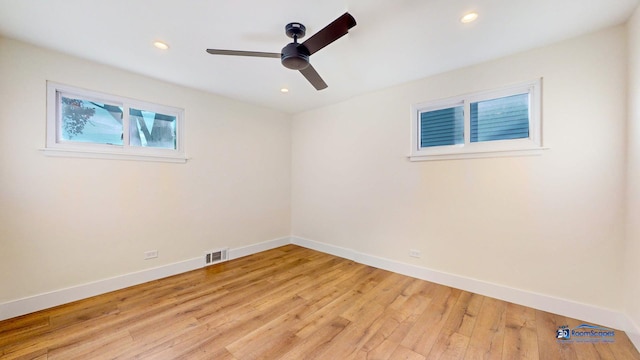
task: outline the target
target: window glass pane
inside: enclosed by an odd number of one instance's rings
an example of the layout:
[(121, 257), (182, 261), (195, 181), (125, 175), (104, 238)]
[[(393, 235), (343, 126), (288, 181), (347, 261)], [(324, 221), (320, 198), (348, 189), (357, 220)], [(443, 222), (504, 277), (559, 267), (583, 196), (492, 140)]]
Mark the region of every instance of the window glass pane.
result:
[(463, 106), (455, 107), (432, 111), (420, 112), (420, 147), (427, 147), (462, 144), (464, 143), (464, 126)]
[(61, 130), (59, 134), (61, 141), (69, 141), (86, 142), (102, 144), (123, 145), (122, 136), (123, 130), (122, 121), (123, 109), (119, 106), (85, 100), (75, 98), (60, 96), (61, 113), (60, 126)]
[(135, 146), (176, 149), (176, 117), (154, 112), (130, 108), (130, 145)]
[(528, 94), (520, 94), (511, 96), (479, 102), (471, 103), (470, 115), (471, 119), (471, 142), (478, 142), (499, 140), (529, 138), (529, 98)]

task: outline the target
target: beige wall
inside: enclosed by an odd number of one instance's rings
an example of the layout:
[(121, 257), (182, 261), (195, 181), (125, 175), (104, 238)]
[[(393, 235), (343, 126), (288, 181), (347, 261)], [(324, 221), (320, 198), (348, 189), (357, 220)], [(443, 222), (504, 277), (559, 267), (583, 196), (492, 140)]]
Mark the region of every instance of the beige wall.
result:
[[(0, 227), (0, 303), (67, 287), (202, 256), (205, 251), (227, 246), (234, 248), (287, 236), (290, 232), (290, 119), (289, 115), (155, 80), (6, 39), (0, 38)], [(185, 164), (47, 157), (39, 149), (44, 146), (46, 80), (186, 109), (186, 153), (191, 159)], [(144, 261), (143, 251), (159, 250), (159, 259)]]
[[(624, 212), (626, 92), (626, 27), (620, 26), (521, 54), (454, 71), (356, 98), (341, 103), (296, 115), (293, 122), (292, 235), (351, 249), (360, 252), (510, 287), (617, 310), (622, 308), (624, 229)], [(543, 76), (543, 127), (544, 145), (550, 148), (542, 156), (460, 160), (412, 163), (408, 161), (411, 104), (532, 80)], [(408, 256), (408, 249), (420, 249), (423, 258), (415, 259)]]
[(626, 266), (625, 272), (627, 281), (626, 286), (626, 311), (636, 325), (637, 339), (640, 340), (640, 8), (638, 8), (628, 24), (629, 44), (629, 114), (628, 137), (628, 163), (627, 182), (628, 186), (627, 231)]

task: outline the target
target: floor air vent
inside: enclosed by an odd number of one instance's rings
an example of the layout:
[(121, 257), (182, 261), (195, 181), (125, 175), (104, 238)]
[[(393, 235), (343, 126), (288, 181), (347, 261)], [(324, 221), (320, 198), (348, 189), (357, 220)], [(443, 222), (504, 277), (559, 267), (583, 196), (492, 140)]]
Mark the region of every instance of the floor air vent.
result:
[(205, 255), (205, 266), (206, 266), (226, 261), (228, 260), (228, 248), (223, 248), (225, 249), (221, 249), (208, 252)]

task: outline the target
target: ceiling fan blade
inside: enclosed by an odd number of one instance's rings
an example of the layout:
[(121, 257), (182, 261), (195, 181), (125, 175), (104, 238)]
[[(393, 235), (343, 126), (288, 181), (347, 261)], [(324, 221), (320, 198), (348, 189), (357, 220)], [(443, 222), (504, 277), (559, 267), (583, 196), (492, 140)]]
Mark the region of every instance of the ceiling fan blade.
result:
[(228, 50), (210, 49), (205, 50), (210, 54), (219, 55), (225, 55), (244, 56), (257, 57), (278, 58), (282, 57), (280, 53), (259, 52), (253, 51), (244, 51)]
[(356, 25), (356, 21), (349, 13), (345, 13), (302, 43), (308, 50), (311, 55), (348, 33), (348, 30)]
[(317, 90), (322, 90), (328, 87), (328, 86), (312, 66), (310, 63), (305, 69), (299, 70), (302, 74), (316, 89)]

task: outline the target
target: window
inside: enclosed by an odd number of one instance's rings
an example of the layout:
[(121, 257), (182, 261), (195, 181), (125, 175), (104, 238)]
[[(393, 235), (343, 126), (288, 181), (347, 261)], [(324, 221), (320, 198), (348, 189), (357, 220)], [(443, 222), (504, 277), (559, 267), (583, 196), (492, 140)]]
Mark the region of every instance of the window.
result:
[(62, 156), (92, 157), (137, 160), (179, 162), (186, 162), (182, 137), (184, 123), (183, 110), (179, 109), (70, 87), (49, 82), (47, 86), (47, 135), (45, 153), (49, 155)]
[(542, 148), (541, 135), (540, 80), (497, 90), (470, 94), (453, 98), (412, 105), (412, 135), (410, 160), (415, 161), (483, 157), (526, 155), (540, 155)]

